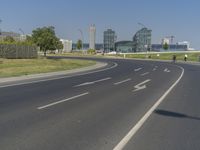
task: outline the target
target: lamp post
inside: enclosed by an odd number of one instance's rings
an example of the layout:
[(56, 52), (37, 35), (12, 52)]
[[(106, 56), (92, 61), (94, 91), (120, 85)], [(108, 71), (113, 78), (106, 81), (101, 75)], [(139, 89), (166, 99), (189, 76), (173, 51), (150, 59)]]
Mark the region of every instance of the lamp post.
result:
[(81, 35), (82, 45), (82, 50), (83, 48), (83, 42), (84, 38), (83, 33), (81, 29), (78, 29), (78, 31), (79, 31)]

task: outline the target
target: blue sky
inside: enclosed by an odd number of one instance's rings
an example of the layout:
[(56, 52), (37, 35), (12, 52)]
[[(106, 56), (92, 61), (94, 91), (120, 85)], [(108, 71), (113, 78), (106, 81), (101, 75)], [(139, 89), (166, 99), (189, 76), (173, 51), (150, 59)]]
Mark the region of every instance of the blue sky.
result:
[(137, 23), (140, 22), (152, 30), (152, 43), (160, 43), (161, 39), (166, 36), (175, 35), (175, 42), (182, 41), (190, 41), (192, 46), (197, 49), (200, 49), (200, 21), (199, 17), (200, 13), (200, 0), (124, 0), (0, 0), (0, 18), (2, 22), (0, 25), (1, 30), (19, 32), (19, 28), (23, 29), (26, 34), (30, 34), (32, 30), (38, 27), (49, 26), (55, 26), (57, 35), (61, 38), (70, 39), (76, 42), (80, 37), (79, 29), (83, 30), (85, 42), (88, 42), (88, 32), (90, 24), (95, 24), (97, 29), (97, 42), (102, 43), (103, 39), (103, 31), (108, 28), (112, 28), (117, 32), (118, 40), (131, 40), (136, 31), (142, 27)]

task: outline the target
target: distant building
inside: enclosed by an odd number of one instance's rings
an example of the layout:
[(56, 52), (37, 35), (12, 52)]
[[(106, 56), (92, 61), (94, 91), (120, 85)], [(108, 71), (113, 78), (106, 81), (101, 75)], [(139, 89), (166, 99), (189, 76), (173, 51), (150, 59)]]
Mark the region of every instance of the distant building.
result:
[(95, 49), (96, 37), (96, 28), (94, 24), (90, 26), (89, 31), (89, 41), (90, 39), (89, 44), (89, 48), (91, 49)]
[[(95, 49), (98, 50), (103, 50), (103, 44), (99, 43), (101, 44), (96, 43), (95, 45)], [(83, 46), (83, 50), (88, 50), (89, 48), (89, 43), (84, 43)], [(72, 45), (72, 49), (75, 50), (77, 49), (77, 47), (76, 43), (73, 43)]]
[(178, 45), (186, 45), (187, 46), (187, 50), (191, 49), (190, 48), (190, 43), (188, 41), (184, 41), (182, 42), (178, 42)]
[(117, 52), (126, 53), (130, 53), (134, 52), (133, 47), (133, 41), (118, 41), (120, 42), (116, 42), (115, 45), (115, 51)]
[(111, 30), (113, 29), (109, 29), (106, 31), (104, 31), (103, 44), (104, 42), (104, 52), (109, 53), (107, 52), (115, 51), (115, 43), (117, 39), (117, 37), (115, 31)]
[(163, 44), (152, 44), (152, 51), (156, 51), (160, 52), (167, 51), (187, 51), (188, 50), (188, 46), (184, 44), (180, 44), (176, 43), (178, 44), (169, 44), (169, 46), (168, 50), (164, 50), (163, 48)]
[(163, 38), (161, 43), (162, 45), (167, 44), (169, 45), (170, 43), (170, 39), (168, 38)]
[(1, 32), (0, 37), (0, 41), (3, 41), (5, 37), (6, 38), (8, 36), (13, 37), (15, 41), (20, 41), (21, 39), (21, 35), (19, 33), (11, 32)]
[(60, 41), (62, 42), (63, 46), (63, 52), (71, 52), (72, 50), (72, 41), (70, 40), (61, 39)]
[(141, 52), (150, 51), (151, 49), (151, 34), (152, 30), (148, 29), (145, 27), (143, 28), (136, 33), (133, 37), (133, 46), (134, 52)]

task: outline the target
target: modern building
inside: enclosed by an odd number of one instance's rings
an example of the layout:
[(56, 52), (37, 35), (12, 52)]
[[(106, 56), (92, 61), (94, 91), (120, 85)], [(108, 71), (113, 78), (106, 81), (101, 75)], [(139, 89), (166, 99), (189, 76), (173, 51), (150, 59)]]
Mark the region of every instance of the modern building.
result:
[(107, 52), (115, 51), (115, 43), (117, 39), (117, 37), (115, 31), (114, 31), (111, 29), (106, 29), (108, 30), (104, 31), (103, 43), (104, 43), (104, 52), (109, 53)]
[[(103, 50), (103, 44), (101, 43), (96, 43), (95, 45), (95, 49), (98, 50)], [(84, 43), (83, 46), (83, 50), (88, 50), (89, 48), (89, 43)], [(72, 45), (72, 49), (75, 50), (77, 49), (77, 47), (76, 43), (73, 43)]]
[(89, 31), (89, 41), (90, 39), (89, 44), (89, 48), (91, 49), (95, 49), (96, 37), (96, 28), (94, 24), (90, 26)]
[(136, 33), (133, 37), (133, 46), (134, 52), (143, 52), (150, 51), (151, 49), (151, 33), (153, 31), (145, 27), (143, 28)]
[(161, 43), (162, 45), (167, 44), (169, 45), (170, 43), (170, 39), (168, 38), (163, 38)]
[(176, 43), (178, 44), (169, 44), (169, 48), (166, 50), (163, 49), (163, 44), (152, 44), (152, 51), (162, 52), (165, 51), (187, 51), (189, 49), (187, 45), (185, 44), (180, 44)]
[(134, 52), (133, 47), (133, 41), (119, 41), (115, 43), (115, 51), (121, 53), (130, 53)]
[(62, 42), (63, 46), (63, 51), (61, 52), (71, 52), (72, 50), (72, 41), (70, 40), (61, 39), (60, 41)]

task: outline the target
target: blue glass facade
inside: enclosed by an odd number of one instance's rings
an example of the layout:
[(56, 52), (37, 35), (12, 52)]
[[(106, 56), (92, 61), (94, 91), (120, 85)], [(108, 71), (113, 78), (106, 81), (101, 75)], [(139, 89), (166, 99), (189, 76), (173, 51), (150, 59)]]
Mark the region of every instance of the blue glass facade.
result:
[(160, 52), (165, 51), (187, 51), (188, 49), (188, 47), (189, 46), (185, 45), (180, 44), (182, 45), (178, 44), (170, 44), (168, 50), (164, 50), (163, 47), (163, 45), (161, 44), (152, 44), (152, 51), (158, 51), (158, 52), (162, 51)]
[(120, 42), (116, 42), (115, 45), (115, 50), (116, 52), (129, 53), (134, 52), (133, 49), (133, 41), (118, 41)]
[(134, 35), (133, 40), (133, 46), (134, 52), (141, 52), (150, 51), (151, 49), (151, 34), (152, 30), (145, 28), (143, 28), (140, 30)]
[(103, 37), (104, 45), (104, 52), (110, 52), (115, 50), (115, 44), (117, 37), (115, 31), (114, 31), (111, 29), (106, 30), (108, 31), (104, 31), (104, 39)]

